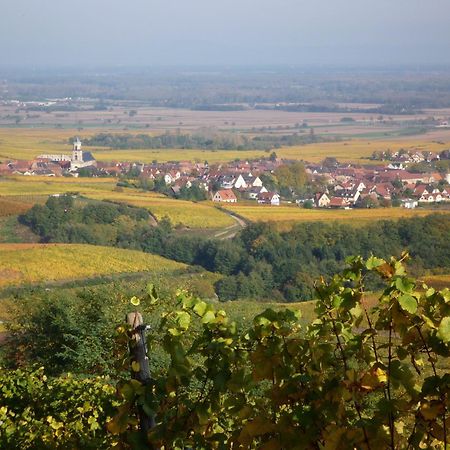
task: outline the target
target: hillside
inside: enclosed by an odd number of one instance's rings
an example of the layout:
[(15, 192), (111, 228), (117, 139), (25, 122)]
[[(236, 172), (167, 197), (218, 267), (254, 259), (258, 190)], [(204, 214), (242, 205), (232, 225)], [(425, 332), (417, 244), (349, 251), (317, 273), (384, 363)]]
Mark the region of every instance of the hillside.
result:
[(91, 199), (115, 201), (148, 209), (158, 221), (167, 216), (174, 225), (180, 224), (189, 228), (208, 229), (214, 230), (232, 226), (236, 222), (226, 214), (213, 207), (210, 202), (195, 202), (172, 199), (154, 192), (144, 192), (136, 189), (116, 188), (116, 180), (109, 178), (94, 178), (40, 177), (36, 176), (32, 177), (14, 176), (0, 179), (0, 217), (13, 214), (20, 214), (26, 211), (35, 203), (44, 203), (47, 196), (68, 193), (74, 193)]
[(152, 272), (165, 273), (186, 268), (185, 264), (175, 262), (162, 257), (137, 251), (81, 244), (0, 244), (0, 286), (47, 281), (73, 280), (104, 275), (147, 271)]

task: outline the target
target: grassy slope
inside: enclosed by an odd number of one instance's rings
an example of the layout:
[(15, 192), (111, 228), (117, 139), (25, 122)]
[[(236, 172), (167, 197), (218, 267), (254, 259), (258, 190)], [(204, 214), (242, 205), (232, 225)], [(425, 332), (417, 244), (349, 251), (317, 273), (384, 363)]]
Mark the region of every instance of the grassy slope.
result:
[(162, 257), (131, 250), (78, 244), (0, 244), (0, 286), (21, 284), (25, 282), (34, 282), (79, 279), (102, 275), (145, 271), (163, 273), (186, 268), (186, 265), (172, 261)]
[(13, 202), (28, 204), (36, 202), (41, 202), (43, 197), (48, 195), (75, 192), (93, 199), (118, 201), (149, 209), (158, 219), (168, 215), (173, 224), (182, 224), (190, 228), (212, 229), (223, 228), (231, 226), (235, 223), (228, 215), (218, 210), (209, 202), (194, 203), (194, 202), (171, 199), (155, 192), (141, 192), (134, 189), (116, 188), (116, 180), (105, 178), (98, 178), (92, 179), (88, 178), (42, 177), (34, 177), (14, 176), (0, 179), (0, 208), (2, 200), (9, 205)]
[(0, 217), (0, 243), (30, 243), (39, 241), (39, 236), (35, 235), (28, 227), (19, 223), (17, 216), (9, 216), (5, 217)]

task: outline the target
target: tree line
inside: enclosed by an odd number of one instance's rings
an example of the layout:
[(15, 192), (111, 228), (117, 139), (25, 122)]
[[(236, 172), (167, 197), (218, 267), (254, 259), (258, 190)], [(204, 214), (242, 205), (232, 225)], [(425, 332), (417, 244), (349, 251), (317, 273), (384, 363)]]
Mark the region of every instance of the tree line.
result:
[(215, 285), (216, 294), (224, 301), (242, 298), (294, 301), (307, 300), (313, 296), (313, 280), (320, 276), (331, 276), (340, 270), (346, 257), (355, 253), (368, 257), (371, 253), (381, 257), (398, 255), (406, 248), (413, 257), (411, 268), (415, 274), (421, 274), (426, 270), (450, 268), (450, 222), (446, 215), (436, 214), (421, 218), (403, 219), (396, 221), (380, 221), (361, 227), (353, 227), (346, 224), (316, 222), (297, 224), (289, 232), (279, 232), (273, 224), (261, 223), (251, 224), (231, 240), (218, 240), (180, 234), (173, 227), (168, 219), (161, 220), (157, 227), (150, 223), (148, 210), (105, 202), (76, 206), (72, 197), (50, 198), (45, 205), (37, 205), (21, 217), (21, 221), (40, 236), (43, 242), (67, 242), (117, 246), (161, 255), (174, 260), (198, 266), (224, 275)]
[[(301, 145), (316, 142), (322, 142), (338, 139), (333, 137), (325, 138), (321, 136), (317, 136), (313, 133), (305, 134), (295, 133), (287, 135), (261, 135), (253, 137), (248, 136), (241, 133), (233, 133), (219, 132), (212, 130), (206, 130), (193, 133), (171, 133), (167, 132), (157, 136), (153, 136), (146, 134), (139, 134), (99, 133), (89, 137), (83, 138), (83, 143), (87, 146), (99, 146), (114, 149), (170, 149), (174, 148), (183, 149), (228, 150), (269, 150), (279, 148), (283, 146), (290, 146)], [(69, 138), (69, 142), (73, 142), (73, 138)]]

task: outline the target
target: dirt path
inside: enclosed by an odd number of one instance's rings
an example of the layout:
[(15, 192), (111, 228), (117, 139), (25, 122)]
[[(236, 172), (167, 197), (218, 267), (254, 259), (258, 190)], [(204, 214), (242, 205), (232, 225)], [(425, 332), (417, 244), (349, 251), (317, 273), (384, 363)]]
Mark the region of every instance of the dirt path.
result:
[(228, 215), (235, 220), (235, 224), (230, 226), (215, 234), (213, 237), (221, 240), (233, 238), (238, 232), (246, 227), (247, 223), (243, 219), (239, 217), (227, 210), (221, 208), (221, 211)]

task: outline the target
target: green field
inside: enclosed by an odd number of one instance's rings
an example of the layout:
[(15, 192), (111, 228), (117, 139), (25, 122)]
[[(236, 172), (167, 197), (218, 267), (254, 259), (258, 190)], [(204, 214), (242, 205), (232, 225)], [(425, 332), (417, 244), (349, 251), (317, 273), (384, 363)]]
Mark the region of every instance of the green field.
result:
[(162, 257), (137, 251), (80, 244), (0, 244), (0, 286), (52, 281), (76, 280), (99, 276), (123, 273), (144, 272), (166, 273), (181, 269), (185, 269), (187, 266)]

